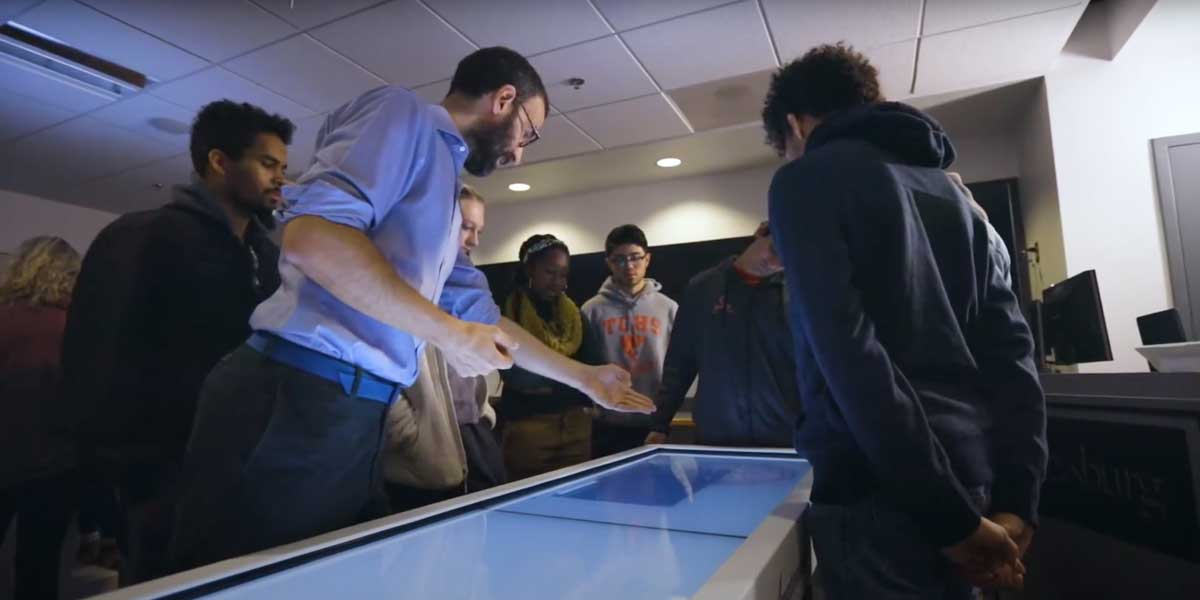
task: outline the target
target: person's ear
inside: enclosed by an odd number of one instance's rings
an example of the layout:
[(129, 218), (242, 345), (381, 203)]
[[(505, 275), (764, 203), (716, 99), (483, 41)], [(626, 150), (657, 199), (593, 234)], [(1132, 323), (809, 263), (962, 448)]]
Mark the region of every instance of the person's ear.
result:
[(491, 93), (491, 102), (489, 107), (491, 115), (498, 115), (505, 114), (515, 102), (517, 98), (517, 90), (512, 84), (506, 84)]
[(207, 157), (208, 172), (214, 174), (221, 175), (225, 175), (228, 169), (229, 157), (222, 151), (214, 148), (209, 150)]

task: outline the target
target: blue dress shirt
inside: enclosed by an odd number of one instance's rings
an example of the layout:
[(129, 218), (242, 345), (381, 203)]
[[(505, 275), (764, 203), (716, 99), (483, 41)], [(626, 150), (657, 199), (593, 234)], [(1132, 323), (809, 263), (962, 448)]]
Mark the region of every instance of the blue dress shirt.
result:
[[(422, 295), (456, 317), (494, 325), (500, 318), (485, 278), (458, 249), (461, 215), (458, 202), (459, 174), (469, 149), (444, 107), (426, 104), (405, 88), (390, 86), (372, 90), (331, 113), (318, 134), (313, 162), (294, 186), (284, 187), (284, 222), (302, 215), (316, 216), (363, 231), (394, 267), (398, 275)], [(282, 257), (279, 264), (282, 286), (256, 309), (251, 318), (251, 327), (350, 363), (380, 377), (408, 387), (415, 380), (424, 341), (350, 308), (305, 275)]]

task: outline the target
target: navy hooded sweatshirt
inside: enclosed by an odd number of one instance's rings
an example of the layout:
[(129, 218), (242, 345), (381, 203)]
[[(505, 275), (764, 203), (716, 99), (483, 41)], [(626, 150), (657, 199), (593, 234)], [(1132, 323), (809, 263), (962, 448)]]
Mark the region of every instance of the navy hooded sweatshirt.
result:
[(978, 527), (979, 518), (966, 489), (991, 485), (992, 511), (1014, 513), (1033, 525), (1047, 458), (1044, 398), (1032, 359), (1034, 344), (1015, 297), (989, 253), (987, 225), (943, 172), (956, 157), (948, 136), (932, 118), (906, 105), (885, 102), (831, 114), (809, 135), (804, 156), (782, 167), (773, 178), (769, 195), (771, 228), (788, 277), (790, 324), (795, 342), (804, 413), (797, 430), (796, 445), (814, 464), (813, 502), (848, 504), (873, 495), (907, 512), (923, 530), (928, 541), (942, 548), (964, 539)]

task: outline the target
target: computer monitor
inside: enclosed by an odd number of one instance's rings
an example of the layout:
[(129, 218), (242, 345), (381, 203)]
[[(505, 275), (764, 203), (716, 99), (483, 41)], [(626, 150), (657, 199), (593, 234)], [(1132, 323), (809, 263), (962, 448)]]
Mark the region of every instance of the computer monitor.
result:
[(1174, 308), (1141, 316), (1136, 319), (1142, 343), (1147, 346), (1160, 344), (1179, 343), (1187, 341), (1181, 317), (1177, 309)]
[(1044, 290), (1041, 310), (1042, 314), (1041, 324), (1045, 343), (1045, 355), (1049, 364), (1064, 365), (1113, 360), (1095, 270), (1087, 270)]

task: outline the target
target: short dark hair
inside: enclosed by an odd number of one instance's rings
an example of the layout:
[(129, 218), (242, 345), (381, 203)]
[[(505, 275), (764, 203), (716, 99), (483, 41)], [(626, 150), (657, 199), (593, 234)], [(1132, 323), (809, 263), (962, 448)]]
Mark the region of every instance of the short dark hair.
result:
[(248, 103), (238, 103), (225, 99), (206, 104), (197, 115), (191, 128), (190, 153), (194, 169), (198, 175), (205, 176), (209, 152), (213, 149), (220, 150), (234, 160), (239, 160), (247, 148), (253, 145), (258, 133), (276, 134), (285, 144), (290, 144), (295, 127), (291, 121), (277, 114), (271, 114), (256, 106)]
[(544, 100), (546, 113), (551, 105), (545, 87), (538, 73), (525, 57), (515, 51), (505, 47), (491, 47), (478, 50), (462, 59), (458, 64), (450, 85), (449, 94), (459, 93), (476, 99), (507, 84), (513, 85), (516, 89), (518, 98), (523, 99), (539, 96)]
[(619, 246), (627, 244), (632, 244), (640, 246), (645, 251), (649, 248), (645, 234), (637, 225), (625, 224), (615, 228), (607, 235), (605, 243), (605, 249), (606, 255), (610, 254)]
[(768, 143), (782, 155), (789, 133), (787, 115), (807, 115), (822, 118), (832, 113), (854, 107), (883, 101), (878, 80), (878, 70), (860, 53), (842, 43), (817, 46), (803, 56), (779, 69), (773, 76), (764, 104), (762, 117)]

